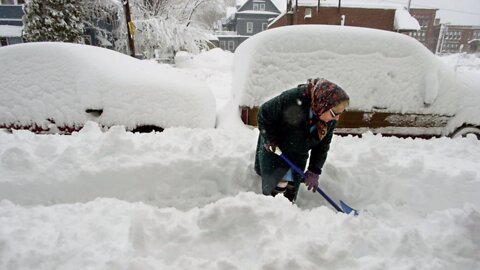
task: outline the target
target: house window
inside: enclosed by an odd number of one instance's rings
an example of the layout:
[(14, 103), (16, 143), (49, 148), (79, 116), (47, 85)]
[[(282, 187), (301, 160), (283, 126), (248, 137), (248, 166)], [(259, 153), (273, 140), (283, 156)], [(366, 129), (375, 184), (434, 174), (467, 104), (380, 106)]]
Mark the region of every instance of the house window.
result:
[(307, 18), (312, 18), (312, 9), (310, 8), (306, 8), (305, 10), (305, 14), (304, 18), (306, 19)]
[(259, 4), (257, 3), (253, 3), (253, 9), (254, 11), (258, 11), (259, 9)]
[(259, 6), (259, 10), (261, 11), (265, 11), (265, 3), (260, 3)]
[(268, 26), (268, 24), (266, 23), (262, 23), (262, 31), (266, 30)]
[(0, 47), (7, 46), (8, 44), (7, 39), (5, 37), (1, 37), (0, 40)]
[(226, 46), (226, 42), (223, 40), (219, 42), (220, 46), (221, 49), (226, 50), (227, 49)]
[(1, 4), (9, 5), (13, 5), (15, 4), (15, 0), (1, 0), (1, 2), (0, 0)]
[(234, 50), (234, 41), (233, 40), (229, 40), (228, 43), (228, 50), (233, 52)]
[(246, 28), (246, 32), (249, 33), (253, 33), (253, 22), (247, 22)]

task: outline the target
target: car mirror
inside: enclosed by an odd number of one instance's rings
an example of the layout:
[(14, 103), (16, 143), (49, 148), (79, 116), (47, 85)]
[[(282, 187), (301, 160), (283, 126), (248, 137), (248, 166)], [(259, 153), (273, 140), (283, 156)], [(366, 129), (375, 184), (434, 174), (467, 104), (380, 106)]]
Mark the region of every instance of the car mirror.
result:
[(103, 109), (86, 109), (85, 112), (95, 117), (99, 117), (103, 112)]

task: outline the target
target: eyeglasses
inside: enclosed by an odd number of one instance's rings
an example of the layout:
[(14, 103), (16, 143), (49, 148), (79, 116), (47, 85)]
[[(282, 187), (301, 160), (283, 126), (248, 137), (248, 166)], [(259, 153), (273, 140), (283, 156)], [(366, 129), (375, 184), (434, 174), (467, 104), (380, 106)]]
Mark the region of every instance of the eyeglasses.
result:
[(329, 111), (332, 117), (334, 118), (341, 115), (343, 113), (335, 113), (331, 108)]

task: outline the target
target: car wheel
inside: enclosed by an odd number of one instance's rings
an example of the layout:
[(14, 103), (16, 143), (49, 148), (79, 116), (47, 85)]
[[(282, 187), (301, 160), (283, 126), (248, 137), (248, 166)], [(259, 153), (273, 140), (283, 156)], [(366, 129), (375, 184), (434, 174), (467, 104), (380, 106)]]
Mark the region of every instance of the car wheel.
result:
[(480, 140), (480, 128), (478, 127), (470, 126), (467, 126), (459, 128), (451, 135), (452, 138), (465, 137), (469, 134), (473, 134), (474, 135)]

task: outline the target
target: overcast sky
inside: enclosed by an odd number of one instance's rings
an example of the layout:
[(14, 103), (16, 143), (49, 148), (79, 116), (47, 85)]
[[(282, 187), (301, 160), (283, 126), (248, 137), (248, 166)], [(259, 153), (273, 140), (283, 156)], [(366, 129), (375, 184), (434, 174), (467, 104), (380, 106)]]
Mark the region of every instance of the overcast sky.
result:
[[(460, 25), (475, 25), (480, 26), (480, 0), (411, 0), (411, 7), (428, 8), (438, 8), (437, 14), (437, 18), (441, 18), (441, 23), (445, 23), (449, 22), (453, 24)], [(367, 1), (373, 1), (391, 3), (398, 3), (408, 5), (409, 0), (356, 0), (360, 2)], [(347, 1), (353, 1), (351, 0), (344, 0)]]
[[(435, 8), (439, 9), (437, 12), (437, 18), (441, 18), (441, 23), (449, 23), (457, 25), (473, 25), (480, 26), (480, 0), (411, 0), (411, 7), (426, 8)], [(369, 3), (394, 4), (400, 4), (407, 6), (410, 0), (342, 0), (343, 3)], [(287, 0), (271, 0), (276, 4), (282, 7), (281, 9), (285, 10)], [(237, 0), (237, 4), (242, 4), (248, 0)], [(316, 3), (318, 0), (309, 0)], [(301, 1), (305, 2), (307, 0), (300, 0)], [(338, 1), (336, 0), (327, 0), (330, 1)], [(295, 4), (295, 0), (291, 1)]]

